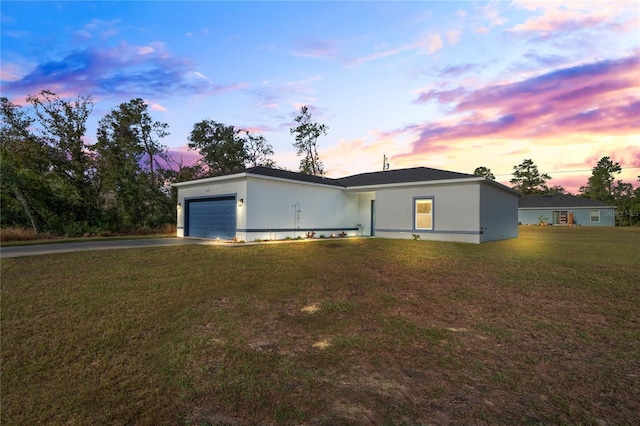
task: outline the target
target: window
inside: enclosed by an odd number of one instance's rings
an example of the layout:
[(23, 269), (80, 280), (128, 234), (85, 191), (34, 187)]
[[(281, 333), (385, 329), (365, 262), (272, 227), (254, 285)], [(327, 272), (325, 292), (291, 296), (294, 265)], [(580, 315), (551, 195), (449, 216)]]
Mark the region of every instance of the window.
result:
[(429, 198), (427, 199), (415, 199), (415, 230), (433, 230), (433, 199)]
[(600, 222), (600, 210), (591, 210), (590, 213), (590, 221), (593, 222)]

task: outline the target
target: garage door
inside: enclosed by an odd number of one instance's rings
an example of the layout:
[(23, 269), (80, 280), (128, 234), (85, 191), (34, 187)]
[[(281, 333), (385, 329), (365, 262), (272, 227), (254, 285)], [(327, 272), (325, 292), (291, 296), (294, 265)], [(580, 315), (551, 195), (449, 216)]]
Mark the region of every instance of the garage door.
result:
[(235, 237), (236, 233), (236, 204), (235, 197), (220, 197), (218, 198), (212, 198), (191, 200), (187, 201), (187, 214), (186, 235), (195, 237), (210, 238), (231, 239)]

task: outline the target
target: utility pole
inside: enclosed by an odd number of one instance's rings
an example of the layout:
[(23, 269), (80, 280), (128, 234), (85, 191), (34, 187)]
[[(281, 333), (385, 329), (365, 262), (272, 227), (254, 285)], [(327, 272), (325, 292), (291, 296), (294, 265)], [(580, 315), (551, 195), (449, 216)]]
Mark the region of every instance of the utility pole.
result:
[(383, 153), (383, 171), (385, 171), (389, 170), (390, 164), (389, 166), (388, 158), (385, 153), (384, 155)]

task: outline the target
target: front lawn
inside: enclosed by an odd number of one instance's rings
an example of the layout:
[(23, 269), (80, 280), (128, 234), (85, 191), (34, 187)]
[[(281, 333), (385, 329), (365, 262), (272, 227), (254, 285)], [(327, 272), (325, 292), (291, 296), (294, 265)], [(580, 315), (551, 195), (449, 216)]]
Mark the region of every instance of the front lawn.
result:
[(519, 239), (479, 245), (406, 240), (335, 239), (305, 243), (252, 246), (187, 246), (71, 253), (1, 260), (1, 424), (14, 424), (315, 424), (638, 424), (640, 418), (640, 228), (594, 228), (520, 227)]

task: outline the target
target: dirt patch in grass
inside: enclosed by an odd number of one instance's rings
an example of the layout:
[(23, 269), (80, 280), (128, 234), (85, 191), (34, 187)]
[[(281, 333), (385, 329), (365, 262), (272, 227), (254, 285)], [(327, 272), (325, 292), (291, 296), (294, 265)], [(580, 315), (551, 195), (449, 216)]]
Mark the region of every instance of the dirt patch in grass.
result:
[(320, 309), (316, 304), (312, 304), (302, 308), (301, 311), (310, 314), (312, 314), (320, 310)]
[(634, 424), (640, 422), (640, 276), (639, 232), (560, 230), (532, 227), (522, 230), (520, 239), (482, 245), (368, 239), (320, 242), (315, 244), (257, 246), (234, 250), (215, 247), (187, 246), (126, 251), (77, 253), (2, 260), (2, 424), (73, 423), (227, 424), (236, 425), (263, 424), (327, 425), (340, 424)]

